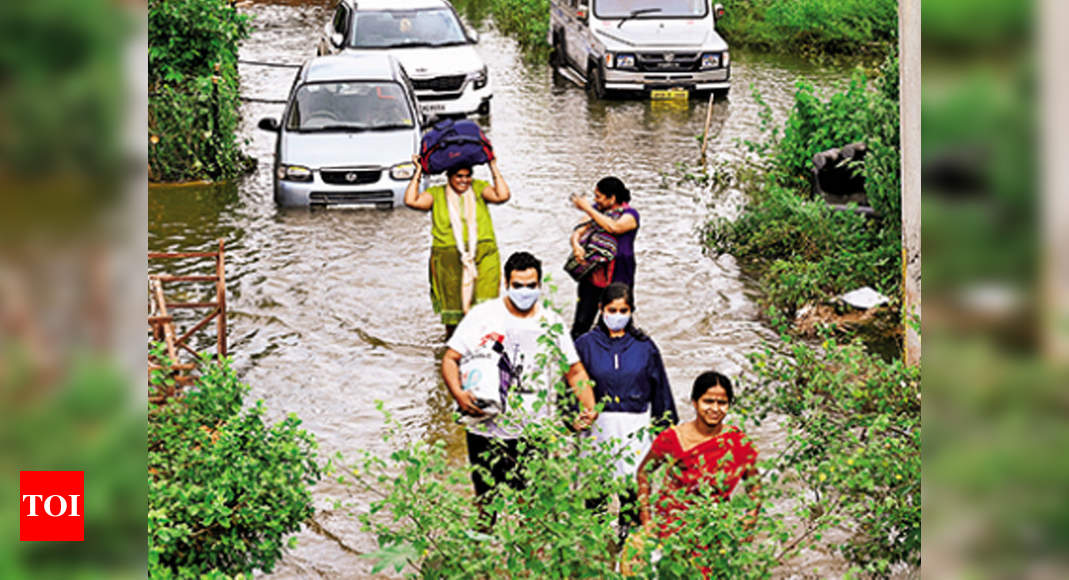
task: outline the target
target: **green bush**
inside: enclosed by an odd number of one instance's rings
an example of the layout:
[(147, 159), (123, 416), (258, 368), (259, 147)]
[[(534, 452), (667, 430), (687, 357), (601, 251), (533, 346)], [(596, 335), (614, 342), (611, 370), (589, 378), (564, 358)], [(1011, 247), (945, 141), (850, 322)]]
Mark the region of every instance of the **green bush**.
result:
[[(891, 297), (899, 296), (901, 273), (901, 197), (897, 58), (889, 57), (881, 68), (883, 75), (871, 85), (860, 73), (854, 76), (842, 90), (823, 100), (810, 85), (800, 82), (792, 110), (782, 127), (771, 127), (771, 111), (758, 94), (758, 101), (765, 109), (761, 120), (770, 137), (764, 142), (747, 143), (759, 160), (757, 173), (748, 168), (736, 170), (751, 197), (742, 215), (732, 223), (722, 219), (710, 220), (701, 230), (705, 245), (714, 254), (730, 253), (757, 267), (766, 291), (764, 302), (790, 314), (806, 303), (823, 300), (866, 284)], [(878, 215), (874, 218), (830, 209), (822, 199), (811, 199), (810, 168), (814, 153), (856, 141), (865, 142), (870, 150), (858, 171), (865, 175), (867, 199)]]
[(856, 533), (840, 550), (867, 574), (886, 578), (895, 563), (920, 564), (921, 521), (920, 451), (921, 401), (919, 368), (906, 366), (900, 359), (889, 362), (867, 352), (860, 343), (837, 344), (827, 339), (819, 350), (789, 339), (780, 353), (770, 345), (750, 358), (757, 375), (756, 384), (745, 390), (744, 403), (758, 422), (770, 416), (785, 417), (784, 429), (788, 433), (787, 449), (777, 460), (784, 477), (805, 489), (804, 494), (817, 499), (807, 507), (813, 520), (829, 525), (848, 524)]
[(732, 47), (747, 46), (769, 51), (809, 54), (880, 54), (897, 39), (897, 0), (722, 0), (726, 10), (726, 16), (718, 22), (718, 29)]
[[(367, 556), (376, 562), (373, 573), (390, 568), (417, 578), (616, 578), (615, 515), (588, 510), (586, 500), (603, 496), (612, 497), (634, 481), (614, 480), (606, 467), (619, 457), (596, 447), (588, 437), (575, 435), (561, 424), (528, 424), (522, 432), (521, 452), (531, 453), (525, 464), (526, 489), (518, 491), (504, 487), (486, 504), (497, 516), (493, 529), (487, 529), (471, 494), (470, 467), (456, 465), (449, 459), (444, 440), (398, 443), (402, 427), (387, 415), (385, 441), (395, 448), (385, 459), (365, 450), (338, 480), (373, 498), (368, 508), (357, 515), (365, 531), (375, 534), (380, 548)], [(775, 555), (781, 548), (782, 522), (762, 510), (752, 530), (740, 524), (756, 506), (744, 492), (723, 503), (708, 495), (682, 517), (682, 529), (665, 542), (654, 538), (646, 542), (637, 562), (639, 576), (680, 579), (694, 578), (699, 566), (713, 568), (716, 578), (767, 578), (777, 562)], [(650, 562), (654, 551), (661, 556), (655, 564)], [(664, 466), (650, 481), (658, 481)]]
[[(788, 439), (783, 446), (761, 450), (759, 482), (757, 494), (737, 493), (728, 501), (716, 501), (705, 488), (680, 519), (681, 527), (666, 540), (647, 540), (633, 561), (637, 578), (695, 578), (705, 567), (713, 578), (770, 578), (804, 548), (820, 542), (831, 526), (851, 528), (856, 534), (839, 549), (856, 567), (853, 572), (884, 578), (896, 562), (918, 565), (920, 540), (920, 372), (866, 353), (862, 345), (825, 342), (820, 349), (788, 340), (783, 346), (769, 345), (751, 357), (756, 378), (740, 380), (740, 397), (728, 419), (748, 429), (771, 419), (783, 424)], [(588, 499), (617, 493), (634, 482), (614, 480), (606, 469), (620, 456), (593, 445), (590, 438), (572, 433), (560, 422), (529, 423), (524, 427), (520, 448), (530, 454), (524, 464), (527, 487), (519, 491), (504, 487), (487, 501), (487, 509), (497, 514), (495, 525), (487, 526), (471, 496), (470, 467), (455, 465), (443, 440), (400, 442), (404, 427), (387, 413), (383, 441), (395, 450), (384, 457), (366, 450), (337, 478), (371, 502), (353, 507), (365, 530), (377, 536), (378, 550), (366, 556), (376, 562), (373, 574), (389, 568), (412, 577), (446, 578), (617, 578), (614, 516), (586, 509)], [(757, 507), (756, 517), (750, 526), (741, 524)], [(557, 382), (558, 396), (569, 396), (562, 383)], [(655, 487), (666, 466), (650, 478)], [(540, 360), (537, 368), (549, 369), (552, 361)]]
[(704, 244), (712, 254), (731, 253), (748, 261), (758, 269), (764, 291), (763, 302), (791, 315), (804, 305), (865, 285), (870, 285), (882, 293), (893, 296), (898, 292), (900, 259), (898, 238), (886, 239), (887, 235), (897, 236), (897, 232), (890, 232), (875, 221), (854, 213), (832, 210), (821, 200), (804, 200), (785, 188), (774, 185), (767, 187), (762, 197), (735, 221), (713, 220), (703, 228)]
[[(243, 408), (243, 399), (249, 388), (239, 382), (229, 364), (202, 364), (203, 375), (186, 395), (158, 407), (150, 405), (148, 436), (148, 519), (150, 576), (160, 578), (189, 578), (211, 573), (232, 575), (257, 570), (270, 571), (281, 555), (285, 536), (295, 531), (313, 512), (309, 486), (319, 480), (320, 472), (315, 460), (313, 436), (299, 428), (300, 420), (292, 414), (272, 427), (264, 424), (265, 407), (260, 400), (252, 408)], [(158, 373), (152, 379), (158, 384), (167, 381)]]
[(547, 35), (550, 13), (549, 0), (456, 0), (453, 5), (471, 22), (478, 24), (486, 13), (492, 15), (495, 25), (501, 32), (514, 38), (528, 57), (533, 57), (545, 54), (548, 49)]
[(249, 163), (241, 151), (236, 136), (239, 120), (237, 53), (238, 43), (248, 35), (247, 17), (239, 14), (234, 5), (224, 0), (149, 0), (149, 176), (152, 181), (215, 180), (236, 177)]

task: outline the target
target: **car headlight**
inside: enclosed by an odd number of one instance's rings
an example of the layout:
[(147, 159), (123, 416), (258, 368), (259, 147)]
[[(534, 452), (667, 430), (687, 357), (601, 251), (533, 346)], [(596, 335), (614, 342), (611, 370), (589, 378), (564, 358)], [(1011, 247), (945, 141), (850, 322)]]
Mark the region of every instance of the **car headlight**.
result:
[(618, 54), (615, 59), (616, 68), (623, 69), (629, 69), (635, 67), (635, 54)]
[(716, 53), (709, 54), (703, 54), (701, 61), (701, 69), (718, 68), (720, 65), (720, 55)]
[(406, 162), (395, 165), (390, 168), (390, 177), (395, 180), (410, 180), (415, 173), (416, 167), (414, 163), (410, 162)]
[(477, 90), (484, 88), (488, 82), (488, 69), (484, 64), (483, 68), (478, 71), (469, 74), (468, 79), (473, 81), (473, 87)]
[(296, 165), (290, 165), (280, 164), (277, 171), (277, 176), (279, 180), (283, 180), (299, 182), (310, 182), (313, 178), (311, 169), (307, 167)]
[(604, 56), (604, 65), (606, 69), (611, 69), (614, 65), (614, 54), (610, 52), (606, 52)]

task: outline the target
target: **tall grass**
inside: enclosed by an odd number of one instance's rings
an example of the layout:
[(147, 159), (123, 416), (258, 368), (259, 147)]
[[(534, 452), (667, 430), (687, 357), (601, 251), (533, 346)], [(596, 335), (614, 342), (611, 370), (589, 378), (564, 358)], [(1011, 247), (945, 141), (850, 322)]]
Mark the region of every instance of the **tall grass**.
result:
[(887, 45), (897, 39), (897, 0), (721, 0), (728, 14), (718, 22), (718, 28), (731, 46), (745, 46), (767, 51), (813, 54), (881, 54)]
[[(716, 26), (732, 46), (745, 46), (765, 51), (811, 54), (883, 54), (887, 44), (897, 39), (897, 0), (721, 0), (728, 13)], [(452, 3), (469, 21), (478, 24), (488, 13), (502, 32), (513, 37), (528, 54), (541, 55), (549, 49), (546, 41), (549, 19), (549, 0), (456, 0)]]

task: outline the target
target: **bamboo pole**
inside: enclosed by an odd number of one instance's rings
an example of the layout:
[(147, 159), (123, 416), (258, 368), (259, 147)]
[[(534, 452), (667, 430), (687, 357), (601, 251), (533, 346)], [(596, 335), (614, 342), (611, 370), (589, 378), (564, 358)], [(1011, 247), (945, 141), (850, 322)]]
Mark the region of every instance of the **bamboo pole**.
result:
[(704, 126), (700, 157), (700, 164), (704, 167), (706, 163), (706, 154), (708, 142), (708, 136), (711, 124), (714, 100), (714, 93), (710, 92), (708, 101), (706, 117)]

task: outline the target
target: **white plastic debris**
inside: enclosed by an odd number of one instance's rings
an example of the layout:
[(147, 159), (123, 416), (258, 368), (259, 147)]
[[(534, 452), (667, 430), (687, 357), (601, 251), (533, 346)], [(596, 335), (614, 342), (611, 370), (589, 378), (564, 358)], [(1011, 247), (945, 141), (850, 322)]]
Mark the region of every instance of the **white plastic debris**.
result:
[(866, 286), (846, 293), (838, 297), (839, 300), (855, 308), (866, 310), (891, 302), (889, 298), (879, 293), (870, 287)]

